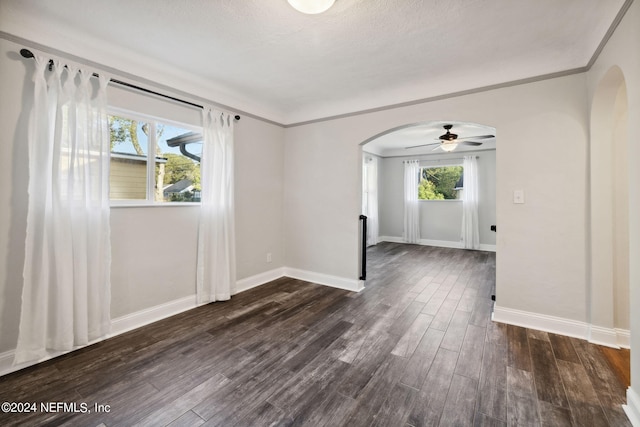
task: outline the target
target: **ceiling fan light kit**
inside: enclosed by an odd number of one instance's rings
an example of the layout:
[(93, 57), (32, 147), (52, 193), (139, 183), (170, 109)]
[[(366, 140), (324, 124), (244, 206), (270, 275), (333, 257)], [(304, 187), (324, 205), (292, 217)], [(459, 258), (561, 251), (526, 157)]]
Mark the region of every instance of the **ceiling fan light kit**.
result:
[(335, 0), (288, 0), (288, 3), (294, 8), (300, 12), (307, 14), (317, 14), (325, 12), (327, 10), (334, 4)]
[(454, 125), (447, 124), (442, 126), (445, 129), (446, 133), (438, 137), (439, 142), (417, 145), (404, 148), (408, 149), (428, 146), (431, 145), (438, 145), (433, 151), (440, 149), (446, 152), (450, 152), (455, 150), (459, 144), (474, 146), (481, 146), (483, 142), (469, 141), (469, 139), (487, 139), (494, 138), (494, 135), (480, 135), (476, 136), (459, 138), (457, 134), (449, 132)]
[(443, 126), (443, 127), (446, 131), (446, 133), (440, 136), (439, 139), (443, 141), (453, 141), (457, 139), (459, 135), (451, 133), (450, 131), (454, 125), (448, 124)]
[(457, 142), (447, 141), (448, 142), (444, 142), (438, 147), (435, 148), (440, 148), (444, 151), (446, 152), (450, 152), (456, 149), (458, 145), (458, 143)]

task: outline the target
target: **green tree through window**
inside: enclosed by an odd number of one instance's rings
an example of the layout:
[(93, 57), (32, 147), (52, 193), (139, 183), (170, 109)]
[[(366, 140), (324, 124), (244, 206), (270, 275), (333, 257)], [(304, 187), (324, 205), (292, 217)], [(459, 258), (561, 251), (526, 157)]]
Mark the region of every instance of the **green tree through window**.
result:
[[(109, 122), (111, 145), (110, 195), (112, 200), (142, 200), (160, 202), (199, 202), (201, 189), (200, 163), (182, 154), (179, 147), (168, 145), (167, 140), (191, 133), (201, 134), (201, 130), (199, 131), (157, 121), (110, 115)], [(201, 140), (193, 140), (194, 149), (201, 148)], [(153, 178), (150, 175), (149, 168), (154, 168)]]
[(457, 183), (463, 175), (463, 166), (445, 166), (443, 167), (425, 167), (420, 169), (420, 182), (418, 190), (418, 198), (421, 200), (446, 200), (457, 199), (458, 192), (455, 188)]

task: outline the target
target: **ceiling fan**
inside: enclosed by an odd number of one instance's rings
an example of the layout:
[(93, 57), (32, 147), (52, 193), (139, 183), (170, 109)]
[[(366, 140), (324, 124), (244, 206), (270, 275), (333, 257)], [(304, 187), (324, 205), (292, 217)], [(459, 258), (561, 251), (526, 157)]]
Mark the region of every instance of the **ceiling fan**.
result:
[(458, 135), (450, 132), (453, 126), (452, 124), (447, 124), (442, 127), (446, 130), (446, 133), (438, 137), (439, 142), (417, 145), (404, 148), (408, 149), (433, 145), (439, 145), (432, 150), (434, 151), (440, 149), (447, 152), (453, 151), (460, 144), (475, 146), (482, 145), (482, 142), (471, 141), (471, 139), (487, 139), (494, 138), (494, 135), (483, 135), (467, 137), (458, 138)]

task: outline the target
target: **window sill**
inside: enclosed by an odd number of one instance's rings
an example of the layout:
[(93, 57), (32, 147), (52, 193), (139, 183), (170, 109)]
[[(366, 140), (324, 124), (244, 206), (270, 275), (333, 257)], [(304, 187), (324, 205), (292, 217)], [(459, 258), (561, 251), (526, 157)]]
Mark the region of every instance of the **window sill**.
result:
[(165, 203), (112, 203), (109, 208), (117, 208), (115, 209), (124, 208), (147, 208), (170, 207), (189, 207), (200, 206), (202, 203), (194, 202), (178, 202), (172, 203), (169, 202)]

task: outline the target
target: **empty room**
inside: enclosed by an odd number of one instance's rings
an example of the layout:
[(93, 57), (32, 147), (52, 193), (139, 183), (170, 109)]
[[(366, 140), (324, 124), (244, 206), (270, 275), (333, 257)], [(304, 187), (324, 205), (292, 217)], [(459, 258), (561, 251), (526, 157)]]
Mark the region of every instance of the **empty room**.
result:
[(640, 143), (640, 5), (632, 0), (491, 1), (379, 0), (159, 0), (0, 0), (0, 370), (0, 425), (157, 426), (358, 426), (640, 426), (640, 222)]

